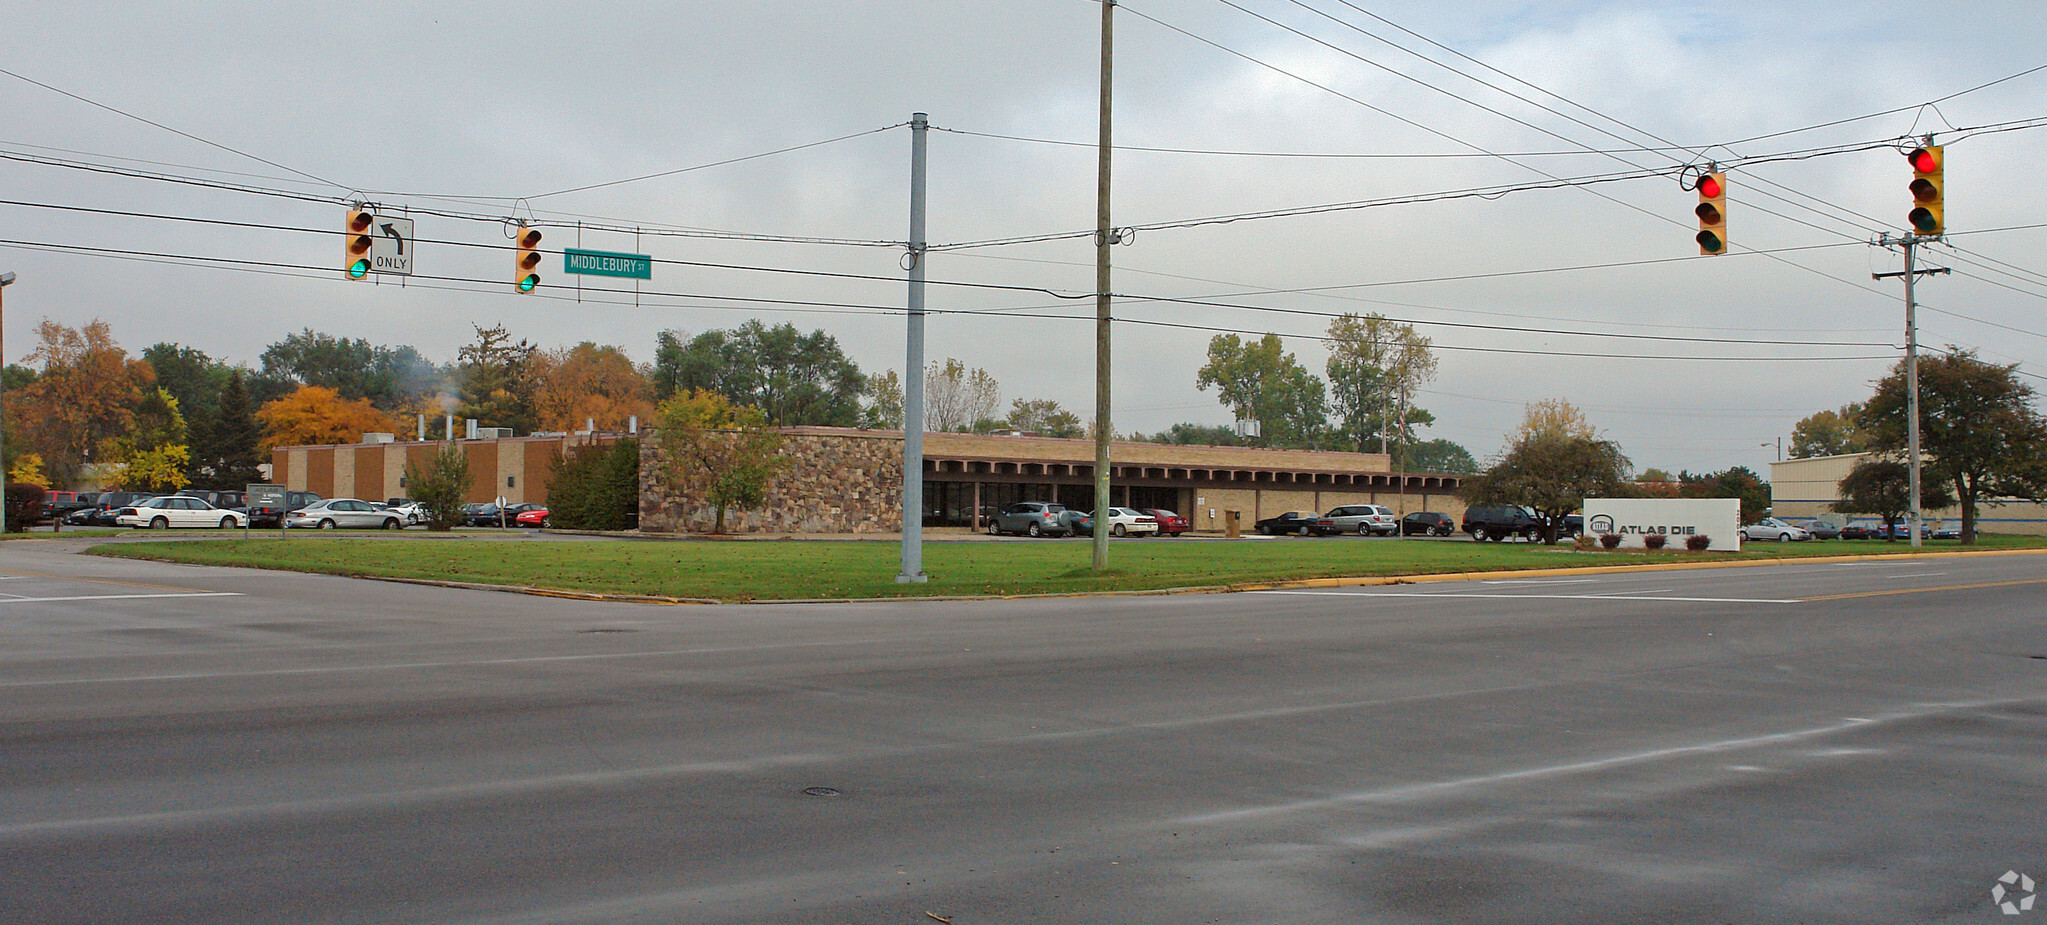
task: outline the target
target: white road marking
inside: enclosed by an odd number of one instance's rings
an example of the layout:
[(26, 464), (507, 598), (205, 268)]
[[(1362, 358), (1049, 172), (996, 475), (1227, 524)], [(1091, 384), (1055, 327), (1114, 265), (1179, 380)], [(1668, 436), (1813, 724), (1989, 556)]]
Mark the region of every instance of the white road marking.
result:
[(1504, 579), (1486, 580), (1480, 583), (1488, 585), (1546, 585), (1584, 583), (1594, 583), (1600, 580), (1595, 578), (1579, 578), (1575, 579)]
[(80, 601), (206, 597), (245, 596), (237, 592), (196, 592), (90, 595), (43, 597), (0, 597), (0, 604), (60, 602)]

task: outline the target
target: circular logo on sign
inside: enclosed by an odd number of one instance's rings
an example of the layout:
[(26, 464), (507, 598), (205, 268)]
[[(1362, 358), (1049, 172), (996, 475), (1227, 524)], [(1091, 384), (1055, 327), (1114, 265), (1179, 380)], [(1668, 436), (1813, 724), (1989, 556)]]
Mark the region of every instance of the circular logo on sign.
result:
[(1615, 525), (1614, 520), (1609, 514), (1596, 514), (1587, 523), (1588, 531), (1597, 534), (1614, 533)]

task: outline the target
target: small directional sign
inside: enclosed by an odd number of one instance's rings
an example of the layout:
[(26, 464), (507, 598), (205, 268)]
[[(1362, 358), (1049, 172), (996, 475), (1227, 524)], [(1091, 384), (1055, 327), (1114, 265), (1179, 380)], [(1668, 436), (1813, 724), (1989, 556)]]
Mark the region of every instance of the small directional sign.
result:
[(379, 215), (374, 217), (372, 228), (371, 272), (404, 275), (411, 275), (416, 245), (413, 220)]

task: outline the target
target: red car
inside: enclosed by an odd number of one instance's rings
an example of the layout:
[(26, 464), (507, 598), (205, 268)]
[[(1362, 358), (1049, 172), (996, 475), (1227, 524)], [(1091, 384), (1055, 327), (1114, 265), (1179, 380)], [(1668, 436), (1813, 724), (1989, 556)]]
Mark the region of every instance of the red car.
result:
[(548, 525), (547, 516), (549, 512), (546, 507), (535, 507), (530, 509), (521, 511), (515, 515), (515, 521), (519, 526), (534, 527), (543, 527)]
[(1191, 528), (1190, 522), (1187, 518), (1169, 510), (1159, 509), (1145, 509), (1143, 513), (1150, 515), (1157, 521), (1159, 528), (1158, 535), (1165, 536), (1177, 536), (1186, 532)]

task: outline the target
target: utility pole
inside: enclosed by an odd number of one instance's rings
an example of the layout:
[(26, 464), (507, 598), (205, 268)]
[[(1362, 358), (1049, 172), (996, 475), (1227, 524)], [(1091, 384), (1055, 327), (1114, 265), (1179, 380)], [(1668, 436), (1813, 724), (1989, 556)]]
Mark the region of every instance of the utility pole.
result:
[[(6, 468), (4, 462), (4, 446), (0, 446), (0, 534), (6, 533), (5, 506)], [(4, 408), (4, 339), (0, 339), (0, 408)], [(13, 272), (0, 273), (0, 293), (5, 293), (3, 288), (15, 282), (17, 275)], [(0, 412), (0, 433), (4, 433), (4, 412)], [(4, 321), (4, 312), (0, 312), (0, 321)], [(0, 327), (0, 331), (4, 331), (4, 327)]]
[(1107, 549), (1108, 533), (1105, 524), (1111, 502), (1110, 478), (1111, 402), (1111, 264), (1110, 249), (1118, 240), (1111, 223), (1111, 162), (1112, 56), (1113, 15), (1117, 0), (1102, 0), (1096, 253), (1096, 448), (1094, 469), (1095, 527), (1092, 533), (1092, 567), (1097, 573), (1108, 569)]
[(1904, 254), (1904, 269), (1902, 273), (1871, 274), (1873, 279), (1903, 277), (1905, 301), (1908, 410), (1908, 445), (1909, 491), (1911, 507), (1909, 522), (1910, 545), (1915, 548), (1922, 547), (1923, 513), (1921, 504), (1922, 464), (1921, 460), (1918, 361), (1914, 283), (1917, 275), (1948, 274), (1948, 268), (1915, 269), (1915, 252), (1917, 245), (1938, 236), (1905, 235), (1895, 239), (1886, 234), (1878, 239), (1881, 246), (1901, 246)]
[(901, 569), (895, 581), (902, 584), (927, 582), (921, 562), (923, 475), (924, 383), (926, 212), (926, 150), (928, 131), (928, 114), (914, 112), (911, 123), (913, 137), (910, 232), (908, 256), (907, 337), (904, 389), (903, 492), (901, 507)]

